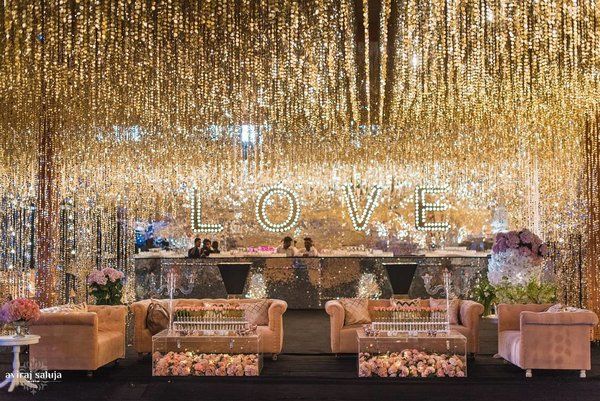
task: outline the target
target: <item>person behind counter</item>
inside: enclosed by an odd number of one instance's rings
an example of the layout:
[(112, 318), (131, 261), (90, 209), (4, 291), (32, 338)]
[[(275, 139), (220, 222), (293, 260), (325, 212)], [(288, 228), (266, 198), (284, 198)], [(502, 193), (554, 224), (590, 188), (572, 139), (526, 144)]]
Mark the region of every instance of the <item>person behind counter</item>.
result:
[(319, 255), (317, 249), (313, 246), (313, 241), (310, 237), (306, 237), (305, 239), (304, 237), (304, 245), (305, 249), (302, 252), (302, 256), (307, 257), (318, 257)]
[(217, 241), (213, 241), (212, 244), (211, 249), (211, 253), (219, 254), (220, 253), (219, 246), (219, 242)]
[(276, 253), (285, 253), (287, 257), (290, 257), (297, 256), (299, 253), (298, 249), (294, 246), (293, 245), (293, 240), (291, 237), (287, 236), (285, 237), (284, 237), (281, 245), (276, 249)]
[(195, 238), (194, 243), (194, 247), (188, 250), (188, 257), (191, 258), (201, 258), (202, 256), (201, 248), (202, 242), (200, 238)]
[(212, 244), (210, 239), (204, 239), (202, 242), (202, 248), (200, 249), (201, 255), (200, 257), (204, 258), (208, 257), (212, 252), (213, 254), (213, 250), (211, 246)]

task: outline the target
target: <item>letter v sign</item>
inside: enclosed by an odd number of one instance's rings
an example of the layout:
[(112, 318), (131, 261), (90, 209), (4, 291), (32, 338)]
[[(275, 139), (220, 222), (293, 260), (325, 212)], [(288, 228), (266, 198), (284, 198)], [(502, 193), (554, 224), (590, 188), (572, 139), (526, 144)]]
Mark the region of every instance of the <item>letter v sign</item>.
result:
[(382, 186), (378, 185), (374, 185), (369, 196), (368, 196), (364, 211), (360, 216), (358, 215), (357, 204), (354, 194), (354, 188), (352, 184), (349, 183), (344, 185), (344, 196), (353, 226), (356, 231), (363, 231), (365, 230), (378, 203), (382, 190)]

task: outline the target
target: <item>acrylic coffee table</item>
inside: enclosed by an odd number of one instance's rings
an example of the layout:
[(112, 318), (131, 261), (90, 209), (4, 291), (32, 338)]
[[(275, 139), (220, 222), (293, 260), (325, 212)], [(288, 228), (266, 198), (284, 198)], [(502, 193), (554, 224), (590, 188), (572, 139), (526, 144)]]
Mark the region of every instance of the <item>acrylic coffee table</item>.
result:
[[(358, 345), (358, 371), (359, 377), (435, 377), (467, 377), (467, 359), (466, 354), (467, 340), (465, 336), (456, 331), (442, 332), (438, 333), (434, 336), (426, 333), (410, 334), (406, 332), (391, 333), (381, 332), (376, 335), (367, 335), (363, 328), (357, 331)], [(435, 368), (435, 373), (427, 368), (428, 364)]]

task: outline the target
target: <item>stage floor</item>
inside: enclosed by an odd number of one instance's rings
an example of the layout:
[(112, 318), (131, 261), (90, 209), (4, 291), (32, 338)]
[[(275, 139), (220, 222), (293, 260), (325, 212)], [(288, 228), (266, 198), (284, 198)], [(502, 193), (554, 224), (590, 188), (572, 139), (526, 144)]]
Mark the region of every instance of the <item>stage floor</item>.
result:
[[(116, 366), (107, 366), (97, 371), (92, 378), (87, 378), (84, 372), (66, 372), (61, 383), (50, 383), (45, 389), (34, 396), (21, 390), (10, 395), (0, 388), (0, 400), (75, 400), (79, 401), (188, 400), (319, 400), (420, 400), (445, 399), (525, 400), (529, 401), (544, 400), (598, 400), (600, 392), (600, 347), (593, 347), (593, 366), (586, 379), (580, 379), (576, 371), (534, 371), (534, 378), (526, 380), (521, 369), (487, 355), (480, 355), (469, 361), (469, 377), (462, 379), (358, 379), (356, 371), (356, 358), (351, 356), (339, 358), (329, 355), (329, 322), (324, 310), (286, 312), (284, 322), (286, 333), (284, 352), (276, 362), (266, 358), (261, 376), (256, 378), (219, 378), (215, 377), (155, 378), (151, 376), (151, 363), (149, 355), (140, 361), (132, 348), (128, 348), (128, 357)], [(8, 354), (1, 354), (0, 372), (3, 376), (9, 366)]]

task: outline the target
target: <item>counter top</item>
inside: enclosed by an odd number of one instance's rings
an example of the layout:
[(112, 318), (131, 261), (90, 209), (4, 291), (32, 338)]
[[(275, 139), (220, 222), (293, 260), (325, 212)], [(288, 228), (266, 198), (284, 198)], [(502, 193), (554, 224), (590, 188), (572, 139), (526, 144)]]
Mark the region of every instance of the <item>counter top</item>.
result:
[[(223, 252), (219, 254), (213, 254), (207, 259), (233, 259), (256, 258), (293, 258), (312, 259), (335, 258), (487, 258), (491, 252), (484, 252), (453, 250), (446, 251), (440, 249), (439, 251), (425, 252), (418, 254), (396, 255), (390, 252), (374, 253), (352, 253), (326, 254), (315, 257), (303, 257), (299, 256), (293, 257), (287, 257), (283, 254), (265, 253), (237, 253)], [(187, 253), (174, 252), (170, 251), (161, 251), (159, 252), (142, 252), (133, 256), (137, 259), (178, 259), (187, 257)]]

